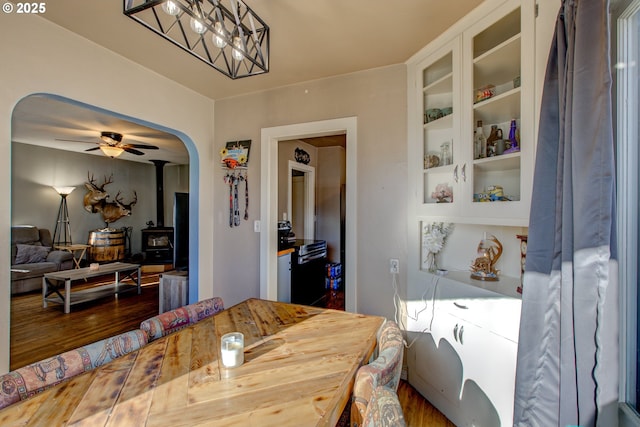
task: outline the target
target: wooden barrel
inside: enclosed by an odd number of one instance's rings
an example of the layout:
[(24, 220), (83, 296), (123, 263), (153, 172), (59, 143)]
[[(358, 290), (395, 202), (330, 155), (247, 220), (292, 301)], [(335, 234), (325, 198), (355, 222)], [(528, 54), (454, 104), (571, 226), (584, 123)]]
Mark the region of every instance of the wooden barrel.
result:
[(89, 249), (89, 258), (91, 262), (113, 262), (123, 260), (125, 255), (125, 233), (121, 230), (116, 230), (106, 231), (94, 230), (89, 233), (88, 245), (91, 245)]

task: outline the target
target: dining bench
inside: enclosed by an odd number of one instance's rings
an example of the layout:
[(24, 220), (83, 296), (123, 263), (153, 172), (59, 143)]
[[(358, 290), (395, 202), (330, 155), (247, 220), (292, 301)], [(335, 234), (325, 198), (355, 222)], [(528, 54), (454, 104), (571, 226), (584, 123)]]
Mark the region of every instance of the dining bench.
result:
[(107, 363), (116, 358), (137, 350), (148, 343), (147, 334), (140, 329), (136, 329), (89, 344), (22, 367), (0, 376), (0, 409), (19, 401), (24, 400), (53, 386), (77, 375), (94, 369)]
[(151, 341), (212, 316), (225, 308), (221, 297), (213, 297), (152, 317), (142, 322), (140, 328), (113, 336), (42, 360), (20, 368), (0, 376), (0, 409), (33, 396), (77, 375), (90, 371), (115, 359), (142, 348)]
[(224, 304), (221, 297), (213, 297), (188, 305), (183, 306), (157, 315), (143, 321), (140, 325), (140, 329), (146, 332), (149, 342), (179, 330), (224, 310)]

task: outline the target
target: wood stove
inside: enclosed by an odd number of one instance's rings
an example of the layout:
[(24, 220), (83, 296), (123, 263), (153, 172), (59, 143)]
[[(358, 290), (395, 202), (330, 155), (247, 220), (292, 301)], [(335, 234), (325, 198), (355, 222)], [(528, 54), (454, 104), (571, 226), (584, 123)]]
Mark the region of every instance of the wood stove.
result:
[(154, 227), (152, 222), (148, 222), (149, 227), (141, 230), (142, 234), (142, 251), (144, 258), (143, 264), (174, 264), (174, 227), (164, 227), (164, 165), (169, 162), (162, 160), (149, 160), (155, 165), (156, 177), (156, 198), (157, 226)]
[(174, 239), (174, 231), (173, 227), (151, 227), (142, 230), (142, 251), (144, 255), (144, 264), (173, 264), (174, 256), (174, 251), (173, 247)]

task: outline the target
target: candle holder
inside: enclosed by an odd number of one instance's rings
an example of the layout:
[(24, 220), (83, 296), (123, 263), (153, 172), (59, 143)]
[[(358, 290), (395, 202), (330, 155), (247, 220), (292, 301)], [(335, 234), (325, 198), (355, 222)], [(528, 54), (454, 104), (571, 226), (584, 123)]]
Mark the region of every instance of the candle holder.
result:
[(238, 367), (244, 363), (244, 337), (242, 333), (238, 332), (224, 334), (221, 338), (221, 357), (222, 363), (225, 367), (230, 368)]

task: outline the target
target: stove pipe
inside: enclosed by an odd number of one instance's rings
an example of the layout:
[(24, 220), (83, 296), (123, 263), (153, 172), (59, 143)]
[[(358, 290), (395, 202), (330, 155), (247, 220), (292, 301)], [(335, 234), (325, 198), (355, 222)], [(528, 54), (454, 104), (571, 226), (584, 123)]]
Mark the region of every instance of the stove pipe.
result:
[(157, 192), (156, 201), (157, 219), (156, 223), (156, 227), (164, 227), (164, 173), (163, 169), (165, 164), (170, 162), (163, 160), (149, 160), (155, 165), (156, 173), (156, 194)]

